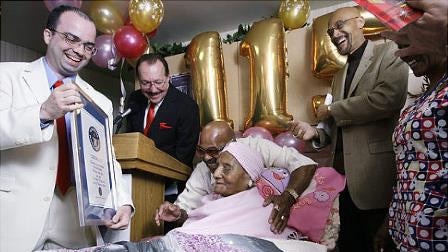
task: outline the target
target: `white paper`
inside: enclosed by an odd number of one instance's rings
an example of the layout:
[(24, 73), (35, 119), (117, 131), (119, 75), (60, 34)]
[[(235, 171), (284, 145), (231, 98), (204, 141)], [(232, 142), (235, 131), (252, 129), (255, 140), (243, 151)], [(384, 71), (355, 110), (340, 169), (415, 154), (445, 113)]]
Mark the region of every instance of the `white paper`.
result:
[(106, 135), (104, 126), (99, 122), (88, 112), (81, 110), (81, 118), (83, 123), (82, 128), (83, 136), (84, 150), (85, 168), (89, 201), (89, 204), (93, 206), (98, 206), (108, 208), (113, 208), (111, 200), (111, 190), (109, 170), (107, 165), (108, 161), (106, 139), (103, 137)]

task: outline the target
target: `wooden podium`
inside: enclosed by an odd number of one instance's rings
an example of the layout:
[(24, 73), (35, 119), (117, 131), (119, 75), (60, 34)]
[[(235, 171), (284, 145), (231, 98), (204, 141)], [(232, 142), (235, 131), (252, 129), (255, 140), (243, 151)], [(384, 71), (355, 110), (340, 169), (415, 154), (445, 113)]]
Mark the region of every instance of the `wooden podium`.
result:
[(145, 237), (163, 234), (163, 226), (157, 227), (154, 221), (154, 215), (156, 210), (164, 200), (164, 196), (165, 182), (166, 178), (182, 181), (186, 181), (191, 173), (191, 169), (187, 166), (164, 152), (156, 148), (153, 141), (140, 133), (131, 133), (117, 134), (113, 136), (113, 145), (115, 149), (116, 158), (121, 165), (123, 173), (132, 175), (132, 197), (136, 211), (131, 223), (131, 241), (138, 241)]

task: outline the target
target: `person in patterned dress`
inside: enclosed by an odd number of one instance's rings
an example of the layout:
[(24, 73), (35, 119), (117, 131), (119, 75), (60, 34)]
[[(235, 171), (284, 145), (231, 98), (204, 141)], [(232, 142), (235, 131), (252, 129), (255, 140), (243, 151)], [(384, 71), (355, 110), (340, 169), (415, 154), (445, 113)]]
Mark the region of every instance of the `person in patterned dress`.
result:
[[(394, 150), (396, 154), (397, 171), (393, 197), (389, 210), (389, 215), (387, 222), (389, 233), (400, 251), (448, 251), (448, 202), (447, 198), (448, 182), (448, 92), (447, 59), (444, 55), (427, 53), (423, 54), (402, 57), (403, 61), (407, 62), (413, 71), (415, 76), (426, 76), (429, 81), (425, 91), (408, 107), (403, 110), (393, 134)], [(401, 33), (394, 40), (402, 49), (410, 44), (405, 33)]]

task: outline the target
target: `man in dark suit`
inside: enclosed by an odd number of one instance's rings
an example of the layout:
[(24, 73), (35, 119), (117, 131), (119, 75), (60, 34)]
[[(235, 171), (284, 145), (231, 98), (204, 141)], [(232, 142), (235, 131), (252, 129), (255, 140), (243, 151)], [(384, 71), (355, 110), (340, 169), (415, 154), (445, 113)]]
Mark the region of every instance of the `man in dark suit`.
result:
[[(141, 132), (153, 140), (156, 147), (190, 167), (192, 167), (192, 162), (195, 152), (200, 130), (199, 109), (195, 101), (186, 95), (179, 91), (169, 83), (169, 70), (167, 62), (161, 55), (155, 54), (146, 54), (141, 56), (136, 65), (136, 75), (140, 85), (140, 90), (133, 91), (128, 100), (128, 106), (133, 111), (127, 116), (126, 125), (126, 132)], [(185, 189), (185, 183), (170, 181), (165, 182), (165, 200), (173, 202), (177, 199), (177, 195)], [(165, 232), (167, 232), (175, 226), (165, 225)]]
[(128, 115), (126, 132), (142, 132), (154, 141), (157, 148), (165, 152), (188, 166), (192, 167), (192, 162), (198, 140), (200, 128), (198, 106), (194, 100), (179, 91), (169, 83), (169, 70), (167, 62), (161, 55), (155, 54), (144, 54), (138, 61), (136, 65), (136, 75), (140, 84), (140, 90), (133, 91), (128, 100), (128, 105), (133, 111)]

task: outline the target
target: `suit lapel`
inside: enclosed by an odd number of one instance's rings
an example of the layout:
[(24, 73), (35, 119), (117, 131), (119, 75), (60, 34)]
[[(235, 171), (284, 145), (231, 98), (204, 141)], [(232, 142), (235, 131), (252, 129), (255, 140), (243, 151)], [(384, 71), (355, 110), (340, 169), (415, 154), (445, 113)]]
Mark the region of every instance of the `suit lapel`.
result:
[(361, 78), (364, 74), (365, 72), (373, 61), (373, 50), (374, 44), (370, 41), (368, 41), (367, 45), (364, 52), (358, 67), (353, 78), (347, 97), (350, 97), (358, 85)]
[(49, 97), (50, 93), (50, 88), (43, 63), (41, 58), (32, 62), (25, 68), (22, 76), (25, 82), (31, 90), (37, 99), (38, 103), (42, 103)]
[(333, 91), (333, 101), (336, 101), (341, 100), (345, 97), (343, 97), (344, 93), (344, 89), (345, 85), (344, 86), (347, 71), (348, 65), (347, 63), (335, 76), (334, 78), (332, 87)]

